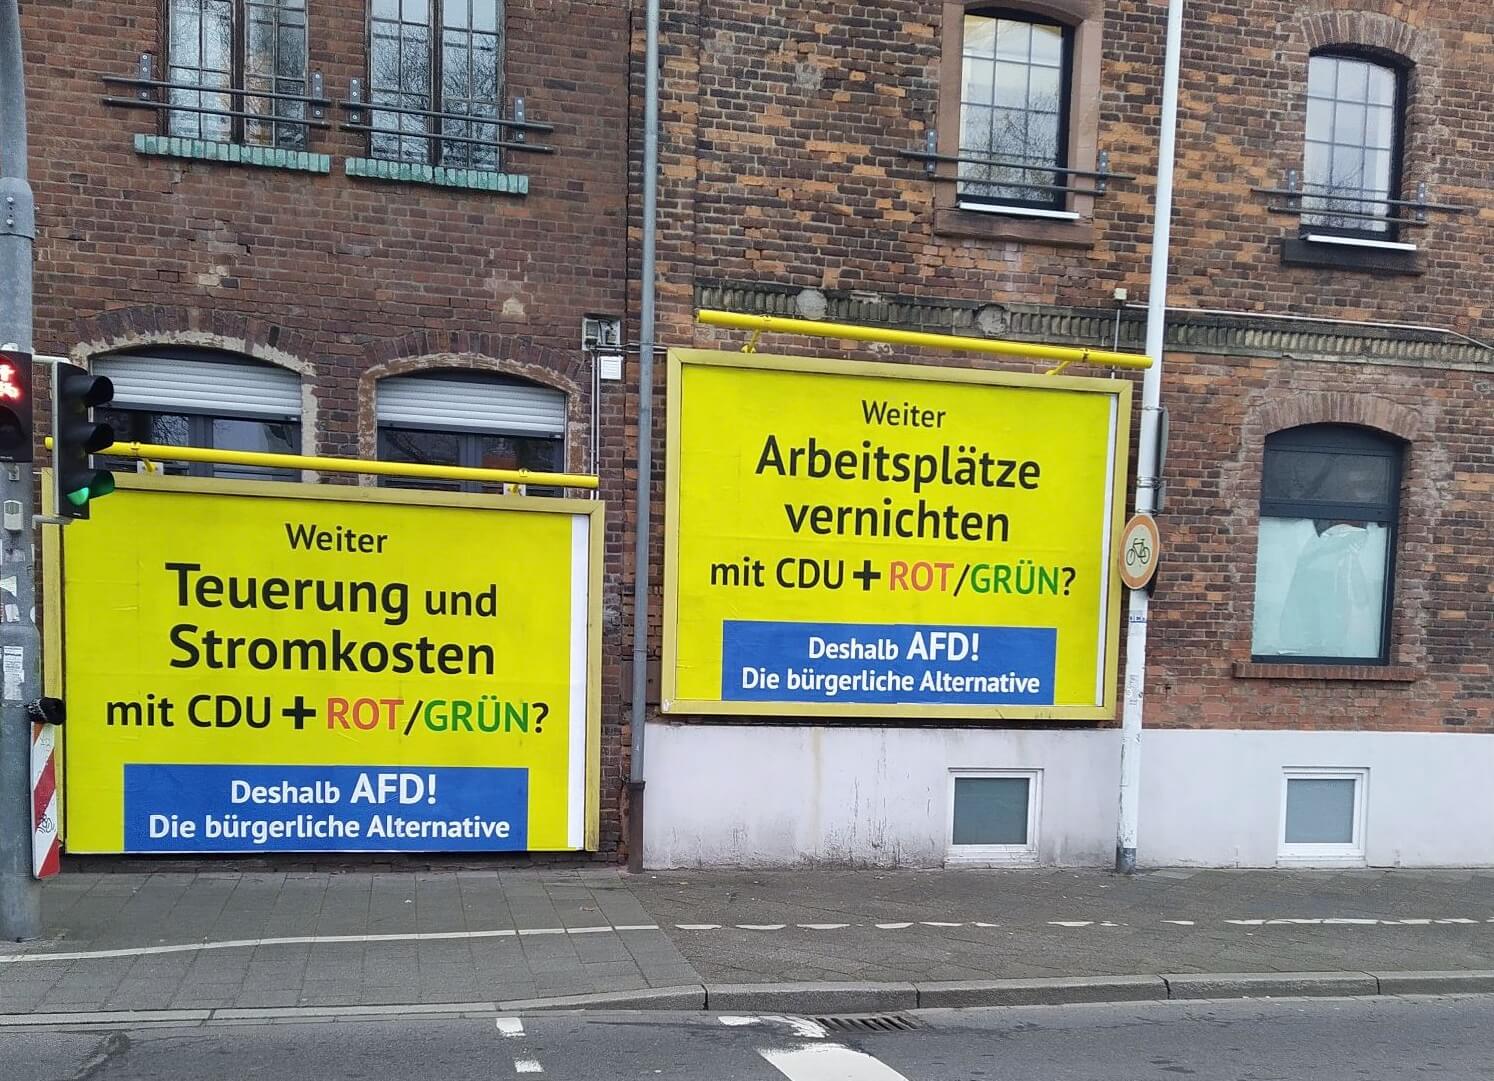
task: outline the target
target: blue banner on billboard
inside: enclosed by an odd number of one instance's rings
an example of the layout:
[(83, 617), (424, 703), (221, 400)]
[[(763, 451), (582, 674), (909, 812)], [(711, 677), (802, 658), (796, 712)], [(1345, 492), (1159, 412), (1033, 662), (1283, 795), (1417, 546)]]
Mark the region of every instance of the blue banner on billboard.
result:
[(125, 850), (133, 852), (390, 851), (515, 851), (527, 848), (528, 770), (520, 768), (147, 764), (124, 765)]
[(1053, 704), (1057, 632), (1055, 628), (743, 621), (724, 622), (722, 696), (725, 700), (865, 703), (870, 704)]

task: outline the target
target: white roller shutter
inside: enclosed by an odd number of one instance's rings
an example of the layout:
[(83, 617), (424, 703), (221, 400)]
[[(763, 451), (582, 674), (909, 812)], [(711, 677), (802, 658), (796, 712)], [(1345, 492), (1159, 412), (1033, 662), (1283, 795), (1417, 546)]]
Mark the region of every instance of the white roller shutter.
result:
[(413, 376), (396, 376), (378, 382), (376, 402), (377, 421), (382, 425), (453, 431), (552, 437), (563, 437), (565, 429), (565, 394), (549, 388), (493, 380), (432, 378)]
[(300, 378), (296, 373), (271, 365), (130, 355), (98, 358), (91, 364), (93, 373), (106, 376), (114, 383), (114, 405), (158, 411), (289, 419), (298, 419), (301, 412)]

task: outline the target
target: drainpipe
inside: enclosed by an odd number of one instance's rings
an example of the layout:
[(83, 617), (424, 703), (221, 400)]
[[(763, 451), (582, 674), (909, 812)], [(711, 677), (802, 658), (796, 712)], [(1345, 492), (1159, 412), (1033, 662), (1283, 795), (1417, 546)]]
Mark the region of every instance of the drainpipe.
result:
[(643, 186), (643, 230), (641, 260), (641, 290), (637, 469), (634, 571), (630, 770), (628, 784), (628, 869), (635, 874), (643, 870), (644, 757), (645, 747), (649, 611), (649, 581), (652, 504), (652, 455), (655, 331), (655, 283), (659, 106), (658, 66), (660, 0), (647, 0)]
[[(1179, 77), (1183, 0), (1169, 0), (1168, 9), (1158, 163), (1146, 328), (1145, 353), (1154, 360), (1143, 376), (1140, 435), (1134, 505), (1136, 513), (1153, 513), (1158, 485), (1161, 393)], [(1136, 871), (1139, 810), (1142, 725), (1150, 594), (1144, 590), (1129, 590), (1123, 705), (1116, 872), (1131, 875)]]

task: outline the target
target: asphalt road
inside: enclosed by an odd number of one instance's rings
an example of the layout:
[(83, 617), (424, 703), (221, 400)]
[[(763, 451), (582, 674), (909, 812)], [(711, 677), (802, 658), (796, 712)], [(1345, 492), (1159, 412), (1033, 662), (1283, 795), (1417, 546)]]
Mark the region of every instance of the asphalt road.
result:
[(306, 1022), (172, 1027), (149, 1025), (66, 1031), (27, 1028), (0, 1033), (0, 1075), (8, 1081), (233, 1081), (240, 1079), (295, 1081), (388, 1078), (404, 1081), (484, 1081), (520, 1077), (558, 1081), (854, 1081), (1177, 1081), (1178, 1077), (1368, 1081), (1424, 1076), (1451, 1079), (1494, 1078), (1494, 997), (1200, 1002), (923, 1012), (907, 1015), (916, 1027), (905, 1031), (839, 1031), (806, 1019), (671, 1013), (588, 1014)]

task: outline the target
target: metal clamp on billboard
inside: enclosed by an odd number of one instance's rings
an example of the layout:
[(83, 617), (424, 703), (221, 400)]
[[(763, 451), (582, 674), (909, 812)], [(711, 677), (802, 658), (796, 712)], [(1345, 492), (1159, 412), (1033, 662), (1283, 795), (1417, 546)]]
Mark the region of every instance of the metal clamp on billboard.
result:
[(68, 720), (64, 736), (64, 842), (72, 852), (461, 851), (580, 850), (597, 846), (600, 504), (592, 501), (494, 497), (359, 487), (120, 476), (119, 493), (62, 536), (63, 578), (49, 583), (47, 613), (62, 639)]
[(667, 530), (663, 710), (675, 713), (848, 717), (1099, 719), (1113, 717), (1120, 589), (1112, 558), (1119, 538), (1130, 419), (1130, 384), (1125, 381), (679, 349), (670, 354)]

